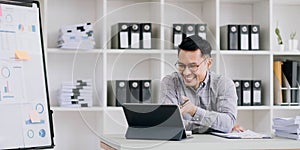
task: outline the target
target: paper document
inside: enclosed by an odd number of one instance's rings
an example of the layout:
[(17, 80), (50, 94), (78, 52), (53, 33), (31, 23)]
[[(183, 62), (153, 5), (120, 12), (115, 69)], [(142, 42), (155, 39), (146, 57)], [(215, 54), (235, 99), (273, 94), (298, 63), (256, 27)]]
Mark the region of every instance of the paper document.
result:
[(222, 137), (232, 139), (266, 139), (273, 138), (269, 135), (261, 134), (262, 133), (257, 133), (253, 131), (249, 130), (247, 130), (243, 132), (237, 132), (227, 133), (211, 132), (211, 134)]

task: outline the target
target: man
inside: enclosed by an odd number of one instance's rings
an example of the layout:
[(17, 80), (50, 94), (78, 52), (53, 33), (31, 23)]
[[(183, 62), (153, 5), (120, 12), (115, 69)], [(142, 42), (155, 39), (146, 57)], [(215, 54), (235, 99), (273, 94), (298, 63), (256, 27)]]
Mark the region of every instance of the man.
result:
[(233, 81), (229, 79), (214, 73), (209, 70), (212, 64), (211, 51), (211, 47), (209, 43), (197, 35), (193, 35), (184, 39), (179, 46), (178, 51), (178, 59), (176, 66), (177, 71), (163, 78), (161, 85), (161, 90), (160, 97), (164, 103), (171, 103), (180, 105), (180, 109), (184, 119), (186, 129), (191, 130), (195, 133), (202, 133), (212, 131), (229, 132), (232, 130), (236, 120), (237, 114), (237, 97), (235, 87)]

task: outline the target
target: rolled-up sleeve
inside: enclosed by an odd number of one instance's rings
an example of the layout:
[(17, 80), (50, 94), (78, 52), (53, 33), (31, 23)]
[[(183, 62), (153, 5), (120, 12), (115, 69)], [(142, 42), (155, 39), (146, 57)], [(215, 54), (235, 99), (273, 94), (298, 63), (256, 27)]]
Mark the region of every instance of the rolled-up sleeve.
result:
[[(215, 110), (206, 110), (202, 108), (198, 107), (196, 113), (192, 119), (190, 123), (193, 124), (193, 129), (202, 128), (206, 128), (206, 129), (210, 128), (218, 131), (225, 132), (230, 132), (235, 123), (237, 115), (237, 99), (236, 90), (234, 84), (232, 81), (233, 80), (225, 79), (224, 80), (220, 80), (217, 87), (218, 87), (215, 92), (211, 92), (210, 99), (216, 99), (210, 101), (215, 104)], [(215, 93), (217, 95), (212, 95)]]
[(175, 82), (172, 80), (174, 80), (171, 75), (167, 75), (169, 76), (166, 76), (162, 79), (160, 87), (161, 87), (160, 92), (160, 101), (165, 104), (178, 104), (178, 97), (176, 93), (176, 89)]

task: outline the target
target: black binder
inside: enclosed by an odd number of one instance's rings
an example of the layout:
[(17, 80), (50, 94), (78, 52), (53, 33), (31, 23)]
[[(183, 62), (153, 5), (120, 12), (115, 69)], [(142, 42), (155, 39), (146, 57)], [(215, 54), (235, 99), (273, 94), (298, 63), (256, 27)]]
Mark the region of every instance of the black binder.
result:
[(116, 80), (116, 106), (121, 106), (128, 101), (126, 101), (128, 94), (128, 81), (124, 80)]
[(140, 139), (163, 140), (176, 140), (176, 141), (184, 139), (187, 137), (185, 131), (184, 125), (182, 119), (179, 109), (178, 105), (171, 105), (149, 104), (130, 104), (128, 103), (123, 105), (123, 109), (128, 125), (125, 137), (128, 139)]
[(144, 103), (151, 103), (151, 80), (142, 80), (139, 82), (141, 82), (140, 84), (142, 89), (141, 92), (141, 101)]
[(249, 40), (250, 49), (253, 50), (259, 50), (260, 48), (260, 26), (258, 25), (249, 25), (249, 30), (250, 32), (249, 37), (250, 35)]
[(130, 42), (129, 36), (130, 37), (129, 31), (130, 33), (130, 24), (128, 23), (119, 23), (113, 26), (112, 27), (111, 33), (112, 39), (111, 47), (114, 48), (122, 49), (126, 49), (129, 48)]
[(239, 43), (238, 36), (238, 25), (225, 25), (227, 26), (222, 26), (220, 32), (221, 30), (221, 49), (226, 50), (238, 50), (238, 41)]
[(207, 32), (207, 24), (196, 24), (196, 34), (201, 37), (201, 38), (206, 40)]
[(234, 83), (236, 88), (237, 98), (238, 96), (238, 101), (237, 102), (238, 106), (242, 106), (242, 96), (241, 98), (242, 90), (242, 85), (241, 80), (233, 80)]
[(194, 35), (195, 35), (195, 25), (193, 24), (184, 24), (183, 27), (183, 36), (184, 34), (183, 38), (188, 37)]
[[(283, 62), (282, 69), (283, 74), (285, 75), (288, 81), (290, 86), (293, 88), (298, 88), (298, 83), (297, 79), (298, 73), (298, 66), (297, 68), (298, 62), (296, 61), (291, 60), (287, 60)], [(298, 98), (298, 90), (291, 90), (291, 101), (292, 105), (297, 105), (299, 103)]]
[(175, 49), (179, 47), (177, 46), (182, 42), (183, 36), (183, 25), (181, 24), (173, 24), (173, 46)]
[(130, 34), (129, 36), (130, 30), (130, 24), (126, 23), (118, 23), (118, 30), (119, 28), (118, 32), (119, 30), (118, 35), (118, 48), (120, 49), (124, 49), (129, 48), (130, 42)]
[(141, 33), (141, 37), (140, 41), (142, 41), (141, 44), (141, 48), (146, 49), (150, 49), (152, 48), (151, 44), (152, 34), (152, 28), (151, 23), (142, 23), (141, 25), (140, 23)]
[(254, 80), (250, 83), (252, 84), (251, 88), (252, 86), (252, 99), (251, 97), (252, 103), (251, 101), (252, 105), (262, 105), (261, 90), (262, 89), (261, 86), (261, 80)]
[(133, 49), (139, 49), (140, 47), (140, 25), (137, 23), (132, 23), (130, 27), (130, 45), (129, 47)]
[(251, 81), (249, 80), (242, 80), (242, 105), (245, 106), (250, 106), (251, 104)]
[(140, 92), (141, 94), (140, 89), (141, 89), (140, 86), (140, 82), (137, 80), (129, 80), (128, 82), (129, 86), (128, 101), (126, 102), (131, 103), (139, 103), (143, 102), (141, 100)]
[(239, 45), (238, 43), (239, 49), (240, 50), (249, 50), (249, 32), (248, 25), (239, 25), (239, 34), (238, 32), (239, 38), (238, 37), (239, 41)]

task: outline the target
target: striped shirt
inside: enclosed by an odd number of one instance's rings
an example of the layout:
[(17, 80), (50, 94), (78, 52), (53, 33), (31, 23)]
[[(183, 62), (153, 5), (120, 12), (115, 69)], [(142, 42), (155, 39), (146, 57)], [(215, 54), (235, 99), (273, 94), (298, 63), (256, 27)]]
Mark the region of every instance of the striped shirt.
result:
[(203, 133), (211, 130), (215, 130), (223, 132), (229, 132), (232, 128), (235, 123), (237, 115), (237, 96), (235, 87), (233, 81), (229, 79), (211, 72), (207, 72), (206, 78), (200, 85), (198, 89), (195, 89), (191, 87), (186, 87), (183, 82), (181, 76), (175, 72), (170, 75), (165, 76), (161, 82), (160, 99), (163, 103), (167, 103), (180, 104), (182, 100), (181, 101), (181, 96), (186, 94), (190, 101), (197, 106), (197, 110), (194, 116), (192, 116), (189, 114), (183, 114), (184, 121), (186, 130), (191, 130), (195, 133)]

